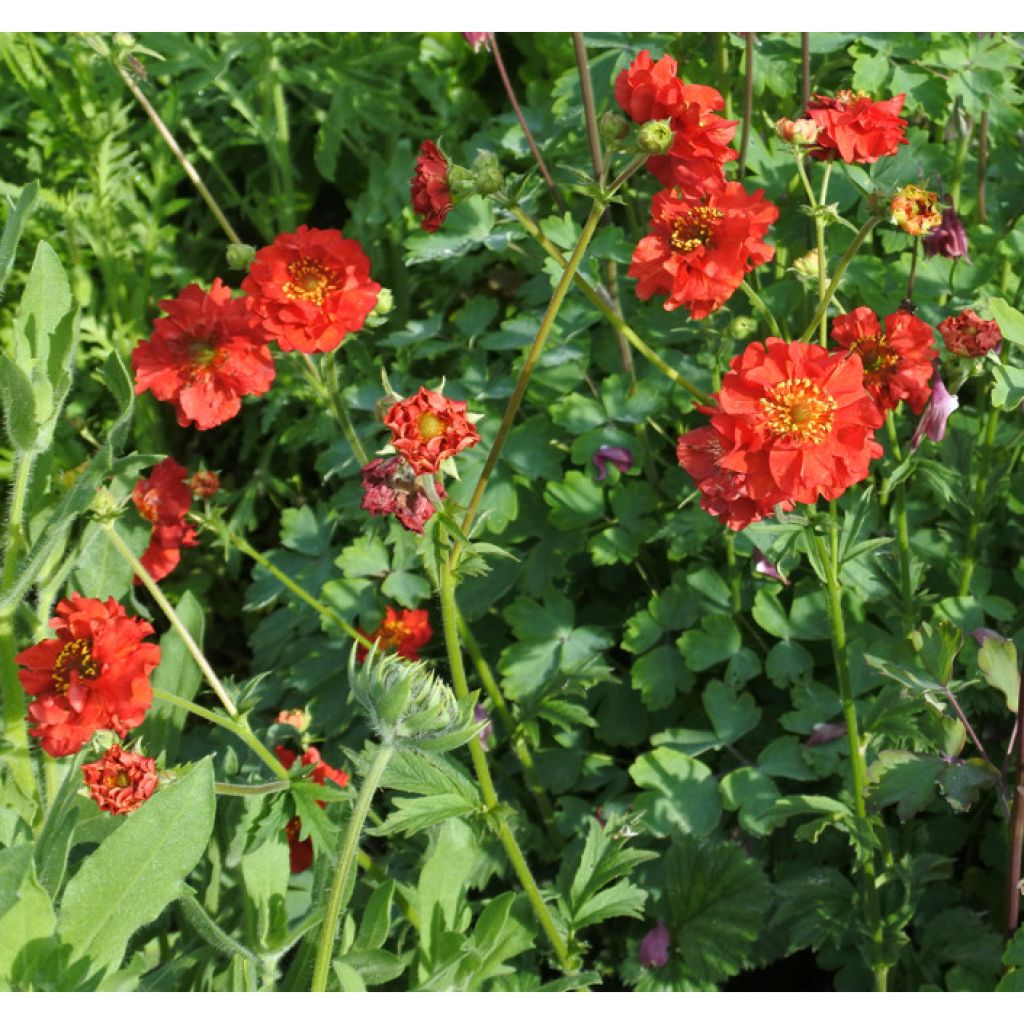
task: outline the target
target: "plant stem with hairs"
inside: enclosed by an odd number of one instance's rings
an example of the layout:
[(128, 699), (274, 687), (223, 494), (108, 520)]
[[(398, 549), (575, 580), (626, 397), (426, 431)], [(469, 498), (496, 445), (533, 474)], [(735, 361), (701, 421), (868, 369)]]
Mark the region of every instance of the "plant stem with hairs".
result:
[(302, 353), (307, 370), (307, 377), (320, 399), (326, 402), (342, 429), (356, 458), (362, 466), (370, 460), (357, 434), (340, 395), (340, 383), (337, 376), (337, 364), (332, 353), (325, 353), (322, 361), (326, 369), (326, 375), (321, 374), (319, 366), (308, 353)]
[[(988, 478), (991, 467), (992, 453), (998, 427), (999, 410), (993, 406), (988, 412), (985, 422), (980, 451), (978, 455), (978, 466), (973, 503), (966, 537), (958, 591), (959, 596), (969, 596), (976, 562), (977, 541), (981, 525), (981, 519), (987, 495)], [(987, 403), (989, 392), (987, 388), (980, 392), (979, 407)]]
[(1024, 676), (1022, 676), (1018, 694), (1018, 709), (1015, 728), (1014, 741), (1017, 762), (1015, 770), (1010, 827), (1005, 897), (1004, 939), (1009, 940), (1016, 931), (1019, 923), (1022, 846), (1024, 842)]
[(753, 100), (754, 68), (754, 48), (755, 34), (751, 32), (744, 33), (745, 41), (744, 82), (744, 99), (742, 123), (742, 131), (739, 158), (739, 167), (737, 177), (741, 178), (745, 175), (747, 154), (751, 127)]
[[(895, 487), (894, 501), (897, 524), (897, 532), (900, 572), (900, 589), (905, 630), (909, 631), (914, 626), (914, 609), (910, 545), (904, 482), (900, 481)], [(898, 465), (902, 464), (903, 460), (892, 410), (886, 415), (886, 427), (892, 453)]]

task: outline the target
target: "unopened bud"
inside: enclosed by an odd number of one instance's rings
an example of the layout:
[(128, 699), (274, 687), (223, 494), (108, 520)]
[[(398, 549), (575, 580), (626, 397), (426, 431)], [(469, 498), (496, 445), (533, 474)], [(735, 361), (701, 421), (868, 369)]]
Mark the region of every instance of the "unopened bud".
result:
[(817, 280), (819, 265), (819, 255), (817, 249), (813, 249), (802, 257), (797, 258), (793, 262), (792, 269), (801, 280)]
[(728, 327), (728, 333), (734, 340), (741, 341), (751, 336), (757, 328), (757, 321), (750, 317), (746, 316), (737, 316), (732, 319)]
[(599, 129), (602, 139), (607, 146), (614, 146), (622, 142), (629, 136), (631, 129), (631, 123), (624, 117), (616, 111), (606, 111), (599, 120)]
[(101, 521), (112, 521), (119, 517), (121, 510), (121, 505), (106, 488), (100, 488), (93, 499), (91, 505), (91, 512)]
[(394, 299), (393, 292), (387, 288), (382, 288), (378, 294), (376, 304), (372, 312), (374, 316), (383, 317), (388, 316), (392, 311), (394, 307)]
[(476, 193), (475, 177), (471, 171), (454, 163), (449, 166), (447, 176), (447, 183), (452, 197), (452, 201), (456, 202)]
[(811, 145), (816, 142), (819, 130), (818, 126), (812, 119), (802, 119), (792, 120), (784, 118), (776, 122), (776, 134), (784, 141), (796, 145)]
[(648, 121), (641, 125), (637, 133), (637, 142), (639, 149), (643, 152), (656, 155), (665, 154), (671, 148), (675, 134), (668, 119), (659, 121)]
[(311, 723), (311, 717), (309, 713), (303, 709), (299, 708), (280, 711), (275, 719), (277, 723), (290, 725), (300, 733), (304, 733), (308, 730)]
[(255, 255), (256, 251), (255, 247), (242, 243), (232, 243), (227, 246), (226, 255), (227, 262), (231, 269), (241, 271), (247, 271)]
[(500, 190), (504, 184), (504, 177), (498, 160), (494, 153), (483, 150), (478, 153), (472, 169), (476, 192), (482, 196), (490, 195)]
[(207, 470), (199, 470), (194, 473), (189, 481), (189, 485), (194, 495), (206, 499), (213, 497), (219, 490), (219, 479), (216, 472)]

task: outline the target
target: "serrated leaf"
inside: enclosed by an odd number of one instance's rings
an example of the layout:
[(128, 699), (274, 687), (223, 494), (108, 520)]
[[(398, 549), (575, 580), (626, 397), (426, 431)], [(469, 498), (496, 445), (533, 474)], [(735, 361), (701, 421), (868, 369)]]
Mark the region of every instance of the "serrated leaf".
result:
[(1024, 345), (1024, 314), (1010, 306), (1004, 298), (990, 297), (988, 301), (989, 312), (997, 321), (1003, 338), (1010, 343), (1017, 345)]
[(708, 767), (690, 756), (668, 747), (660, 747), (639, 757), (629, 769), (630, 775), (638, 786), (646, 790), (635, 802), (636, 809), (645, 814), (645, 824), (657, 834), (673, 834), (679, 830), (705, 836), (714, 830), (720, 817), (721, 805), (717, 785)]
[(0, 236), (0, 298), (2, 298), (8, 277), (13, 266), (18, 243), (24, 228), (25, 223), (38, 196), (39, 182), (34, 180), (22, 188), (5, 221), (3, 232)]
[(1012, 640), (988, 636), (984, 640), (978, 652), (978, 665), (987, 683), (1002, 693), (1009, 711), (1016, 714), (1018, 708), (1021, 680), (1016, 647)]

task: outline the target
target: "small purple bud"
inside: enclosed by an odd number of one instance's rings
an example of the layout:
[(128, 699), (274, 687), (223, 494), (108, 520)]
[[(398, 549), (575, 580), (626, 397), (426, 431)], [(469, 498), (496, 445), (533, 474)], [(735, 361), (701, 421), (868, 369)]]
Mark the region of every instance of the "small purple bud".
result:
[(659, 919), (657, 925), (642, 938), (638, 947), (638, 959), (643, 966), (651, 969), (663, 967), (669, 961), (669, 948), (671, 940), (671, 935), (665, 925), (663, 920)]
[(755, 547), (754, 552), (755, 562), (754, 571), (758, 573), (769, 577), (785, 585), (789, 585), (789, 579), (782, 575), (777, 566), (769, 561), (761, 550)]
[(1008, 639), (996, 631), (991, 629), (982, 627), (975, 630), (971, 634), (975, 641), (981, 646), (987, 640), (991, 639), (1000, 642), (1004, 642)]
[(951, 204), (942, 211), (942, 223), (921, 239), (926, 256), (940, 255), (952, 259), (967, 258), (968, 250), (968, 238), (963, 224), (952, 204), (949, 196), (944, 196), (944, 202)]
[(845, 735), (847, 730), (844, 723), (819, 723), (814, 726), (812, 733), (805, 742), (805, 746), (810, 747), (821, 745), (831, 742)]
[(474, 718), (476, 722), (482, 722), (486, 723), (481, 731), (478, 735), (482, 748), (486, 751), (491, 750), (491, 739), (493, 735), (493, 727), (485, 709), (480, 704), (474, 705)]
[(598, 471), (595, 477), (597, 482), (603, 482), (607, 476), (607, 466), (609, 462), (622, 472), (627, 472), (633, 466), (633, 456), (630, 450), (618, 446), (601, 445), (593, 456), (593, 462)]
[(937, 364), (934, 373), (934, 381), (932, 394), (911, 440), (910, 446), (911, 452), (916, 452), (924, 436), (936, 442), (941, 442), (944, 438), (948, 418), (959, 406), (958, 398), (948, 392), (941, 378)]
[(490, 49), (488, 32), (463, 32), (462, 35), (466, 42), (473, 47), (474, 52), (478, 52), (482, 49)]

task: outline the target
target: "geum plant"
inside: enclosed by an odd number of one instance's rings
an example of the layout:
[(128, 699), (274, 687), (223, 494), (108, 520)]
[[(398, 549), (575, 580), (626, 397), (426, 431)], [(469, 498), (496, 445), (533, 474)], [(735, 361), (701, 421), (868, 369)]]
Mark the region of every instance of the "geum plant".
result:
[[(921, 243), (926, 259), (966, 257), (966, 228), (928, 178), (925, 150), (914, 182), (890, 180), (878, 170), (912, 148), (902, 94), (880, 99), (848, 88), (812, 96), (776, 124), (774, 172), (754, 191), (743, 182), (754, 111), (746, 89), (741, 153), (731, 147), (738, 125), (712, 86), (683, 82), (674, 57), (612, 51), (600, 117), (581, 36), (575, 38), (583, 137), (593, 173), (575, 172), (590, 209), (580, 227), (570, 215), (538, 217), (537, 205), (568, 205), (516, 97), (495, 38), (489, 45), (547, 194), (481, 150), (468, 168), (448, 156), (440, 139), (422, 140), (411, 172), (411, 207), (431, 239), (410, 240), (410, 263), (456, 256), (490, 236), (473, 219), (536, 245), (551, 284), (499, 416), (485, 412), (456, 363), (444, 377), (413, 379), (403, 363), (404, 397), (391, 384), (386, 347), (372, 368), (358, 358), (359, 334), (383, 327), (395, 297), (376, 280), (362, 243), (330, 230), (298, 223), (262, 247), (246, 246), (137, 81), (138, 57), (154, 55), (130, 39), (94, 40), (181, 162), (231, 244), (221, 276), (165, 299), (148, 337), (131, 351), (131, 375), (115, 349), (101, 371), (121, 411), (88, 462), (58, 483), (55, 428), (71, 391), (81, 313), (53, 247), (40, 242), (0, 361), (0, 393), (13, 460), (0, 598), (0, 672), (4, 683), (3, 816), (0, 817), (0, 979), (11, 988), (714, 988), (749, 968), (809, 947), (845, 988), (995, 985), (1001, 944), (976, 906), (950, 886), (961, 831), (985, 828), (981, 813), (994, 813), (1006, 857), (997, 907), (1007, 942), (1003, 988), (1020, 987), (1021, 680), (1013, 641), (981, 626), (1007, 603), (977, 586), (1001, 415), (1024, 398), (1024, 372), (1011, 361), (1024, 318), (999, 296), (967, 309), (951, 286), (942, 299), (948, 314), (936, 327), (916, 312), (914, 289)], [(180, 431), (211, 431), (271, 399), (285, 381), (302, 387), (360, 469), (353, 541), (337, 556), (342, 578), (302, 574), (330, 547), (310, 508), (285, 510), (284, 552), (260, 552), (213, 471), (166, 454), (123, 454), (138, 404), (155, 401), (171, 407)], [(313, 612), (328, 644), (327, 693), (360, 709), (342, 736), (300, 706), (263, 714), (264, 673), (238, 683), (204, 654), (206, 610), (188, 589), (172, 603), (164, 582), (210, 537), (258, 565), (258, 580)], [(608, 626), (581, 621), (554, 582), (570, 557), (594, 567), (635, 565), (651, 595), (631, 615), (618, 610), (626, 670), (651, 723), (628, 770), (595, 748), (573, 797), (557, 772), (581, 734), (606, 740), (630, 720), (611, 664)], [(516, 422), (537, 370), (573, 361), (572, 341), (557, 325), (607, 319), (617, 341), (615, 370), (582, 393), (556, 396), (549, 417), (574, 435), (572, 460), (595, 472), (561, 471), (544, 416)], [(942, 598), (925, 588), (931, 537), (914, 546), (911, 485), (922, 484), (967, 508), (960, 545), (926, 584), (950, 587)], [(783, 308), (758, 276), (777, 257), (772, 238), (792, 184), (814, 247), (790, 262), (812, 303)], [(911, 245), (904, 299), (845, 307), (861, 281), (857, 259), (885, 228), (886, 252)], [(918, 453), (943, 440), (959, 394), (969, 383), (984, 419), (976, 463), (955, 481), (949, 467)], [(658, 186), (628, 262), (638, 302), (627, 317), (613, 242), (601, 239), (621, 204)], [(724, 552), (726, 579), (709, 568), (656, 571), (645, 552), (680, 529)], [(804, 737), (737, 746), (762, 720), (747, 685), (768, 681), (792, 696), (781, 720)], [(681, 357), (668, 340), (678, 321), (717, 323), (715, 313), (745, 300), (729, 332), (699, 334), (706, 358)], [(38, 192), (28, 185), (10, 209), (0, 245), (0, 284), (6, 280)], [(1001, 695), (1007, 714), (981, 734), (965, 711), (965, 690), (979, 680)], [(491, 666), (493, 604), (518, 581), (521, 592), (504, 611), (516, 639)], [(509, 468), (544, 481), (542, 492), (511, 505), (494, 496), (508, 490)], [(938, 795), (980, 824), (914, 823)], [(446, 661), (434, 669), (419, 659), (432, 638), (427, 602), (436, 598)], [(721, 677), (705, 678), (684, 715), (665, 712), (695, 687), (697, 674), (726, 663)], [(323, 760), (323, 743), (345, 740), (350, 773)], [(641, 922), (626, 938), (594, 927), (617, 917)], [(800, 642), (828, 639), (832, 668), (823, 665)], [(373, 402), (354, 403), (341, 378), (373, 389)], [(741, 764), (714, 773), (706, 762), (719, 751)], [(716, 834), (723, 810), (737, 814), (731, 831)], [(749, 556), (758, 579), (744, 579), (739, 557)], [(231, 271), (244, 273), (237, 290), (224, 283)]]

